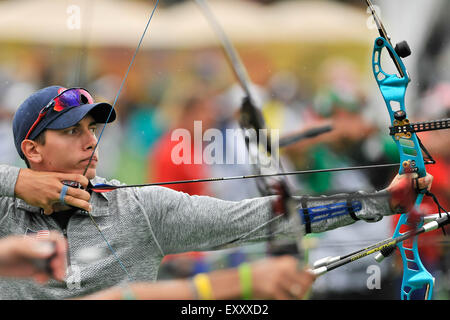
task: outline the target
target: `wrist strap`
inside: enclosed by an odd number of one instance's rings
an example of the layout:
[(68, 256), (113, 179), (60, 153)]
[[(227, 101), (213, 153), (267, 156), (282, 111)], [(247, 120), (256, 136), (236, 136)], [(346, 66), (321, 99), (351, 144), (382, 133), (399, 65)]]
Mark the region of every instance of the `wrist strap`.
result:
[(356, 221), (357, 221), (361, 219), (356, 216), (356, 213), (354, 209), (352, 201), (349, 199), (347, 199), (347, 207), (349, 214), (352, 219)]
[(202, 273), (201, 273), (194, 276), (193, 281), (195, 287), (198, 295), (199, 299), (204, 300), (213, 300), (212, 287), (209, 278), (206, 274)]
[(308, 208), (307, 202), (308, 201), (304, 198), (301, 199), (301, 203), (303, 218), (303, 222), (305, 226), (305, 234), (307, 234), (311, 233), (311, 219)]
[(242, 293), (242, 299), (245, 300), (251, 300), (252, 298), (252, 284), (251, 269), (250, 264), (246, 263), (242, 263), (239, 267), (238, 269), (240, 282)]

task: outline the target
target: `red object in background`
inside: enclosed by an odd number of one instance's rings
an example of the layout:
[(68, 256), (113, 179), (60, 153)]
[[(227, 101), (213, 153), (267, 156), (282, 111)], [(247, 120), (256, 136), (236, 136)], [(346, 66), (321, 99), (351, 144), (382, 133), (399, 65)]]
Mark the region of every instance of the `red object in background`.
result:
[[(205, 164), (194, 164), (194, 148), (192, 147), (191, 159), (190, 163), (175, 164), (172, 160), (172, 149), (181, 142), (171, 140), (171, 132), (169, 131), (156, 143), (149, 158), (148, 171), (152, 177), (149, 177), (149, 182), (164, 182), (182, 180), (202, 179), (208, 177), (208, 170)], [(185, 184), (175, 184), (163, 186), (174, 190), (184, 192), (190, 195), (210, 195), (210, 191), (207, 183), (187, 183)], [(197, 261), (201, 261), (206, 254), (202, 252), (186, 252), (186, 253), (166, 255), (161, 262), (163, 263), (180, 258), (188, 258)]]
[[(450, 204), (450, 182), (449, 178), (450, 174), (450, 163), (446, 163), (444, 159), (440, 159), (435, 156), (436, 164), (427, 166), (427, 172), (433, 176), (433, 179), (431, 191), (437, 198), (444, 209), (449, 210)], [(442, 229), (438, 229), (421, 235), (420, 235), (418, 240), (419, 254), (424, 264), (434, 264), (438, 262), (442, 254), (442, 245), (437, 240), (438, 237), (442, 236)], [(438, 213), (438, 209), (432, 198), (427, 196), (424, 196), (422, 203), (420, 207), (420, 211), (425, 214), (431, 214)], [(395, 215), (392, 220), (392, 226), (394, 231), (399, 219), (400, 215)]]
[[(175, 146), (181, 142), (177, 141), (171, 141), (171, 132), (169, 132), (160, 139), (156, 144), (151, 154), (149, 161), (149, 171), (152, 176), (150, 182), (162, 182), (182, 180), (201, 179), (209, 177), (206, 165), (202, 164), (194, 164), (194, 153), (191, 154), (191, 163), (187, 164), (175, 164), (172, 160), (172, 151)], [(209, 195), (211, 194), (207, 183), (186, 183), (184, 184), (175, 184), (164, 186), (172, 189), (187, 193), (191, 195)]]

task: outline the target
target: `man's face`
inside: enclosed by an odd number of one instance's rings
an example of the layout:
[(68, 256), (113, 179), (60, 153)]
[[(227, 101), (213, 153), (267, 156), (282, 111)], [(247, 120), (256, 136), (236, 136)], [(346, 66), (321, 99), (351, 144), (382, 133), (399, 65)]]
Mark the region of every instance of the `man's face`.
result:
[[(57, 130), (46, 129), (45, 144), (38, 147), (43, 159), (40, 170), (58, 172), (83, 174), (95, 147), (97, 143), (97, 138), (95, 134), (96, 128), (96, 123), (91, 115), (88, 115), (74, 126), (65, 129)], [(87, 178), (91, 179), (95, 177), (98, 158), (98, 152), (96, 151), (86, 173)]]

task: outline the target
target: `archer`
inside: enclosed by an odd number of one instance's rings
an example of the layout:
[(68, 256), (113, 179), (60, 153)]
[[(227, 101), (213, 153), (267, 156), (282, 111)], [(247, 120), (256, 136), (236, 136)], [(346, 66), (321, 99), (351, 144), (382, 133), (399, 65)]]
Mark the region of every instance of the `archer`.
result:
[[(97, 123), (112, 122), (116, 116), (114, 109), (107, 102), (95, 103), (89, 92), (81, 88), (66, 89), (59, 86), (52, 86), (37, 91), (22, 103), (15, 115), (13, 123), (15, 146), (29, 168), (23, 169), (4, 165), (0, 165), (0, 232), (5, 235), (22, 234), (29, 230), (56, 230), (62, 232), (68, 242), (68, 261), (82, 266), (80, 289), (68, 290), (55, 281), (43, 286), (30, 282), (7, 279), (0, 280), (0, 297), (7, 299), (24, 299), (43, 298), (56, 299), (76, 297), (128, 282), (147, 282), (156, 280), (159, 264), (165, 255), (189, 251), (217, 250), (231, 245), (240, 245), (269, 239), (268, 231), (273, 230), (277, 237), (294, 237), (300, 228), (286, 219), (272, 216), (271, 211), (273, 196), (263, 197), (234, 202), (203, 196), (192, 196), (161, 187), (125, 188), (108, 193), (91, 192), (92, 186), (101, 183), (119, 185), (118, 180), (109, 181), (96, 175), (96, 169), (99, 159), (96, 149), (97, 142), (96, 131)], [(361, 209), (337, 216), (331, 215), (317, 222), (306, 222), (303, 216), (305, 230), (309, 232), (321, 232), (353, 223), (357, 220), (373, 222), (399, 212), (399, 207), (414, 205), (384, 197), (371, 198), (363, 197), (359, 199)], [(85, 247), (106, 247), (111, 253), (93, 261), (82, 264), (78, 255)], [(297, 201), (311, 207), (327, 204), (333, 201), (322, 198), (298, 197)], [(388, 190), (409, 189), (409, 184), (400, 184), (401, 178), (394, 179)], [(418, 180), (420, 189), (431, 187), (432, 176), (428, 176)], [(69, 181), (79, 184), (82, 188), (68, 187)]]

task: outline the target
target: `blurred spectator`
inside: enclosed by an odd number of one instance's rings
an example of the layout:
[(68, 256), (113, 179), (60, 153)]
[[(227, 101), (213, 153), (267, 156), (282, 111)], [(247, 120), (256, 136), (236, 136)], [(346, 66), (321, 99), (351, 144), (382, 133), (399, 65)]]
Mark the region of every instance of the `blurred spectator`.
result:
[[(306, 110), (298, 99), (298, 82), (294, 74), (287, 72), (281, 72), (273, 76), (267, 88), (251, 83), (250, 92), (255, 105), (262, 113), (266, 122), (268, 130), (278, 130), (280, 136), (301, 129), (307, 121), (307, 116), (301, 113)], [(240, 130), (239, 119), (241, 106), (246, 95), (240, 86), (235, 85), (218, 97), (220, 118), (219, 125), (225, 139), (224, 144), (224, 157), (228, 158), (228, 154), (236, 155), (231, 163), (215, 164), (212, 168), (217, 176), (228, 176), (247, 175), (255, 173), (250, 163), (240, 164), (236, 157), (241, 154), (247, 154), (244, 136), (239, 136), (232, 141), (226, 134), (227, 130)], [(239, 200), (260, 195), (257, 185), (257, 179), (238, 181), (227, 181), (227, 191), (217, 185), (216, 193), (219, 198), (230, 200)], [(288, 171), (293, 168), (288, 158), (281, 149), (280, 158), (283, 168)], [(288, 179), (293, 187), (298, 188), (298, 182), (291, 175)]]
[(30, 95), (35, 91), (35, 87), (30, 83), (19, 81), (10, 76), (8, 72), (2, 70), (0, 73), (0, 164), (22, 164), (15, 151), (13, 142), (12, 125), (12, 120), (15, 112), (19, 105)]
[[(217, 163), (211, 166), (212, 175), (219, 177), (236, 176), (253, 174), (253, 167), (248, 163), (242, 163), (237, 160), (243, 154), (247, 154), (244, 137), (241, 135), (234, 137), (227, 136), (227, 131), (236, 132), (240, 132), (239, 118), (240, 114), (239, 112), (245, 95), (241, 87), (237, 84), (232, 86), (217, 97), (217, 106), (218, 120), (216, 125), (221, 132), (224, 138), (223, 145), (223, 157), (228, 160), (221, 164)], [(217, 198), (227, 200), (240, 200), (259, 196), (257, 185), (255, 179), (228, 181), (224, 185), (216, 184), (210, 184)], [(251, 84), (250, 89), (256, 107), (259, 108), (267, 101), (267, 93), (265, 89), (257, 85)], [(233, 158), (228, 162), (232, 154)]]
[[(148, 166), (148, 182), (158, 182), (182, 180), (198, 179), (210, 177), (209, 168), (202, 160), (199, 164), (195, 162), (196, 156), (202, 159), (203, 149), (203, 133), (214, 125), (214, 107), (211, 99), (193, 95), (182, 102), (178, 115), (171, 129), (169, 130), (156, 142), (149, 155)], [(159, 279), (170, 278), (180, 278), (192, 276), (198, 273), (209, 271), (209, 266), (205, 256), (208, 254), (204, 252), (189, 252), (180, 254), (168, 255), (163, 259), (160, 269), (159, 275)], [(189, 183), (185, 184), (177, 184), (167, 185), (166, 187), (193, 195), (212, 195), (210, 188), (208, 183)], [(173, 153), (180, 144), (189, 145), (189, 150), (183, 149), (182, 152), (188, 152), (188, 154), (178, 154), (175, 156), (181, 156), (189, 161), (177, 164), (173, 157)], [(189, 134), (190, 141), (183, 141), (187, 137), (183, 136), (181, 141), (177, 140), (173, 140), (172, 134), (179, 129), (186, 130)], [(198, 133), (194, 127), (194, 121), (200, 121), (196, 124), (201, 124), (201, 138), (197, 135)], [(201, 149), (194, 147), (200, 142)]]
[[(240, 135), (231, 137), (226, 134), (227, 131), (240, 132), (241, 128), (239, 122), (241, 106), (246, 95), (239, 85), (234, 85), (219, 96), (217, 100), (219, 105), (218, 111), (220, 115), (218, 125), (224, 138), (224, 158), (229, 159), (231, 154), (235, 156), (230, 163), (216, 164), (210, 166), (214, 176), (220, 177), (227, 176), (237, 176), (255, 174), (254, 168), (248, 162), (240, 163), (237, 158), (243, 154), (248, 155), (244, 137)], [(294, 103), (297, 91), (297, 83), (293, 74), (287, 74), (285, 80), (281, 74), (279, 81), (274, 80), (276, 89), (271, 90), (255, 84), (250, 84), (250, 92), (256, 106), (264, 115), (267, 127), (271, 129), (277, 129), (283, 131), (301, 127), (302, 121), (296, 121), (299, 117), (294, 109), (298, 105), (292, 105), (291, 111), (280, 99), (284, 97), (286, 101)], [(227, 181), (223, 184), (211, 184), (217, 197), (226, 200), (241, 200), (247, 198), (262, 196), (258, 188), (258, 179)], [(251, 256), (260, 257), (266, 254), (266, 244), (260, 243), (255, 245), (236, 248), (231, 252), (222, 252), (227, 256), (226, 266), (233, 267), (245, 260), (251, 259)], [(286, 158), (281, 155), (280, 159), (285, 170), (292, 169)], [(294, 177), (289, 177), (292, 185), (298, 188)], [(274, 91), (278, 90), (283, 92), (279, 98)]]
[[(208, 129), (212, 127), (214, 119), (214, 108), (211, 99), (195, 96), (187, 99), (181, 107), (180, 113), (178, 119), (174, 124), (172, 128), (165, 133), (155, 144), (150, 153), (148, 165), (148, 182), (154, 182), (197, 179), (210, 177), (209, 169), (203, 160), (203, 133)], [(207, 183), (189, 183), (187, 184), (180, 184), (168, 185), (169, 188), (187, 193), (191, 195), (212, 195)], [(189, 135), (190, 141), (185, 141), (183, 136), (180, 140), (174, 140), (173, 134), (175, 130), (184, 129)], [(194, 121), (201, 126), (202, 132), (199, 132), (202, 136), (198, 137), (194, 127)], [(176, 148), (182, 144), (190, 146), (189, 150)], [(182, 156), (183, 162), (178, 164), (174, 157)], [(173, 154), (178, 150), (182, 152), (189, 152), (189, 154)], [(193, 141), (196, 139), (202, 139), (201, 141)], [(199, 164), (196, 159), (202, 160)], [(200, 144), (201, 148), (195, 147)]]

